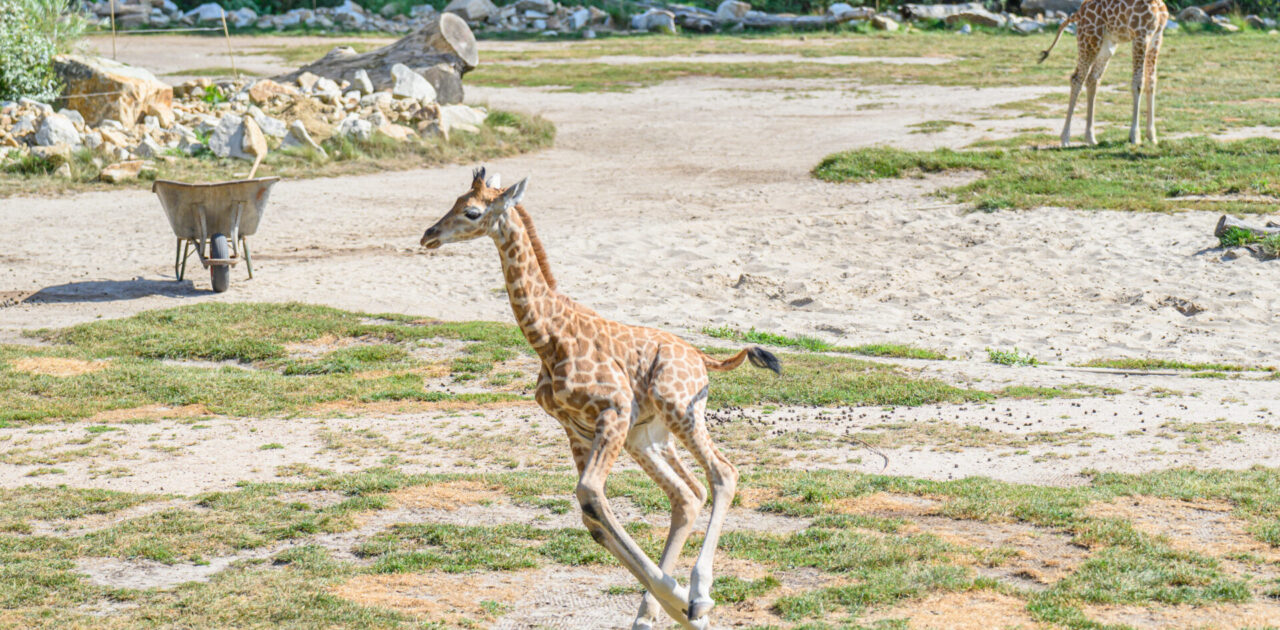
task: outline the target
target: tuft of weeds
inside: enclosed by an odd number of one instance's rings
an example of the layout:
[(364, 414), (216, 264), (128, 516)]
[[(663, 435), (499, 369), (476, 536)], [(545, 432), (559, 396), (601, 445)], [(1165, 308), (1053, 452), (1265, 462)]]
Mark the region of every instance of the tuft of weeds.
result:
[(899, 344), (869, 344), (858, 346), (838, 346), (815, 337), (800, 335), (785, 335), (762, 331), (757, 331), (754, 327), (745, 331), (726, 326), (702, 328), (702, 333), (712, 337), (736, 341), (802, 349), (814, 352), (828, 352), (880, 357), (938, 360), (950, 360), (948, 356), (937, 351)]
[(1268, 371), (1275, 372), (1278, 368), (1262, 366), (1251, 366), (1236, 364), (1210, 363), (1199, 363), (1165, 359), (1145, 358), (1120, 358), (1116, 359), (1094, 359), (1077, 365), (1081, 367), (1088, 367), (1130, 370), (1162, 370), (1227, 372)]
[(1033, 356), (1029, 354), (1023, 354), (1016, 348), (1009, 350), (1004, 350), (987, 348), (988, 359), (992, 363), (1009, 366), (1035, 366), (1041, 363)]

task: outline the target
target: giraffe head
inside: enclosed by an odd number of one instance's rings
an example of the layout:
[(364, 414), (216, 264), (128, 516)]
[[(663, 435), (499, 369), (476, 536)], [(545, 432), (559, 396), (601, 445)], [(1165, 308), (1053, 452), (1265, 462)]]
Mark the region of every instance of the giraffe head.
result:
[(521, 201), (527, 184), (527, 177), (506, 189), (500, 188), (500, 176), (496, 174), (486, 180), (484, 167), (474, 171), (472, 184), (466, 193), (459, 197), (451, 209), (424, 233), (419, 244), (431, 250), (445, 244), (469, 240), (482, 236), (495, 234), (506, 221), (510, 211)]

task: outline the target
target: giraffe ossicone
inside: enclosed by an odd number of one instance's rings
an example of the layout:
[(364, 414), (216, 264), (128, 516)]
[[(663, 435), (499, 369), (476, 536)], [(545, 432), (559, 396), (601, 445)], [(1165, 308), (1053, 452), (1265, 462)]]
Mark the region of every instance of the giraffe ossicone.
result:
[[(660, 609), (688, 630), (704, 630), (709, 627), (713, 560), (722, 527), (736, 489), (739, 474), (711, 440), (704, 418), (709, 386), (707, 372), (733, 370), (745, 362), (781, 374), (778, 358), (760, 347), (749, 347), (725, 360), (716, 359), (669, 332), (622, 324), (605, 318), (558, 291), (541, 242), (522, 203), (528, 178), (502, 190), (497, 175), (487, 180), (483, 167), (474, 171), (471, 186), (442, 218), (425, 231), (419, 243), (428, 249), (489, 235), (499, 250), (510, 306), (523, 333), (542, 363), (534, 398), (564, 428), (579, 476), (576, 492), (585, 525), (595, 540), (613, 554), (647, 589), (632, 629), (643, 630), (655, 627)], [(660, 560), (655, 564), (630, 536), (613, 513), (605, 493), (605, 479), (623, 449), (628, 452), (669, 498), (672, 508), (670, 529)], [(686, 589), (670, 575), (706, 499), (707, 491), (676, 452), (675, 441), (680, 441), (706, 473), (712, 502), (709, 524)]]
[(1069, 145), (1072, 115), (1082, 86), (1087, 89), (1087, 115), (1085, 141), (1089, 145), (1097, 144), (1093, 129), (1097, 87), (1118, 43), (1132, 42), (1133, 56), (1133, 73), (1131, 87), (1133, 102), (1129, 141), (1134, 144), (1141, 144), (1138, 126), (1140, 103), (1145, 95), (1145, 134), (1152, 145), (1157, 143), (1155, 128), (1155, 99), (1158, 56), (1169, 14), (1163, 0), (1085, 0), (1074, 14), (1062, 22), (1049, 49), (1042, 51), (1039, 63), (1047, 58), (1069, 24), (1075, 22), (1078, 53), (1076, 67), (1071, 79), (1071, 89), (1066, 117), (1061, 137), (1062, 147)]

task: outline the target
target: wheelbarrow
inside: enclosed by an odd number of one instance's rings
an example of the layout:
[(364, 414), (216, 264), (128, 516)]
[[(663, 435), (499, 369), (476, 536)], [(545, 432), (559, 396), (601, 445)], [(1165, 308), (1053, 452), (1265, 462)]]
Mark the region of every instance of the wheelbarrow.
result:
[(156, 179), (151, 190), (158, 195), (177, 240), (175, 259), (175, 275), (177, 280), (183, 280), (190, 255), (194, 251), (203, 267), (210, 270), (213, 292), (225, 292), (229, 287), (231, 267), (239, 262), (242, 252), (250, 280), (253, 276), (252, 260), (246, 238), (255, 234), (269, 197), (270, 190), (280, 177), (259, 178), (202, 184), (196, 184)]

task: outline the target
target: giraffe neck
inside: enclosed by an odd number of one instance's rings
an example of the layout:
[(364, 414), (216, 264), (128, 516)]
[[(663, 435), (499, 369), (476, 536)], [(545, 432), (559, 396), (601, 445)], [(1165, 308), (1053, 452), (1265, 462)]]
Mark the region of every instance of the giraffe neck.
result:
[(519, 212), (510, 213), (505, 223), (493, 236), (500, 254), (506, 288), (515, 319), (530, 344), (545, 362), (553, 356), (555, 346), (562, 333), (564, 308), (556, 291), (544, 256), (539, 255), (540, 246), (534, 239), (531, 221), (521, 207)]

